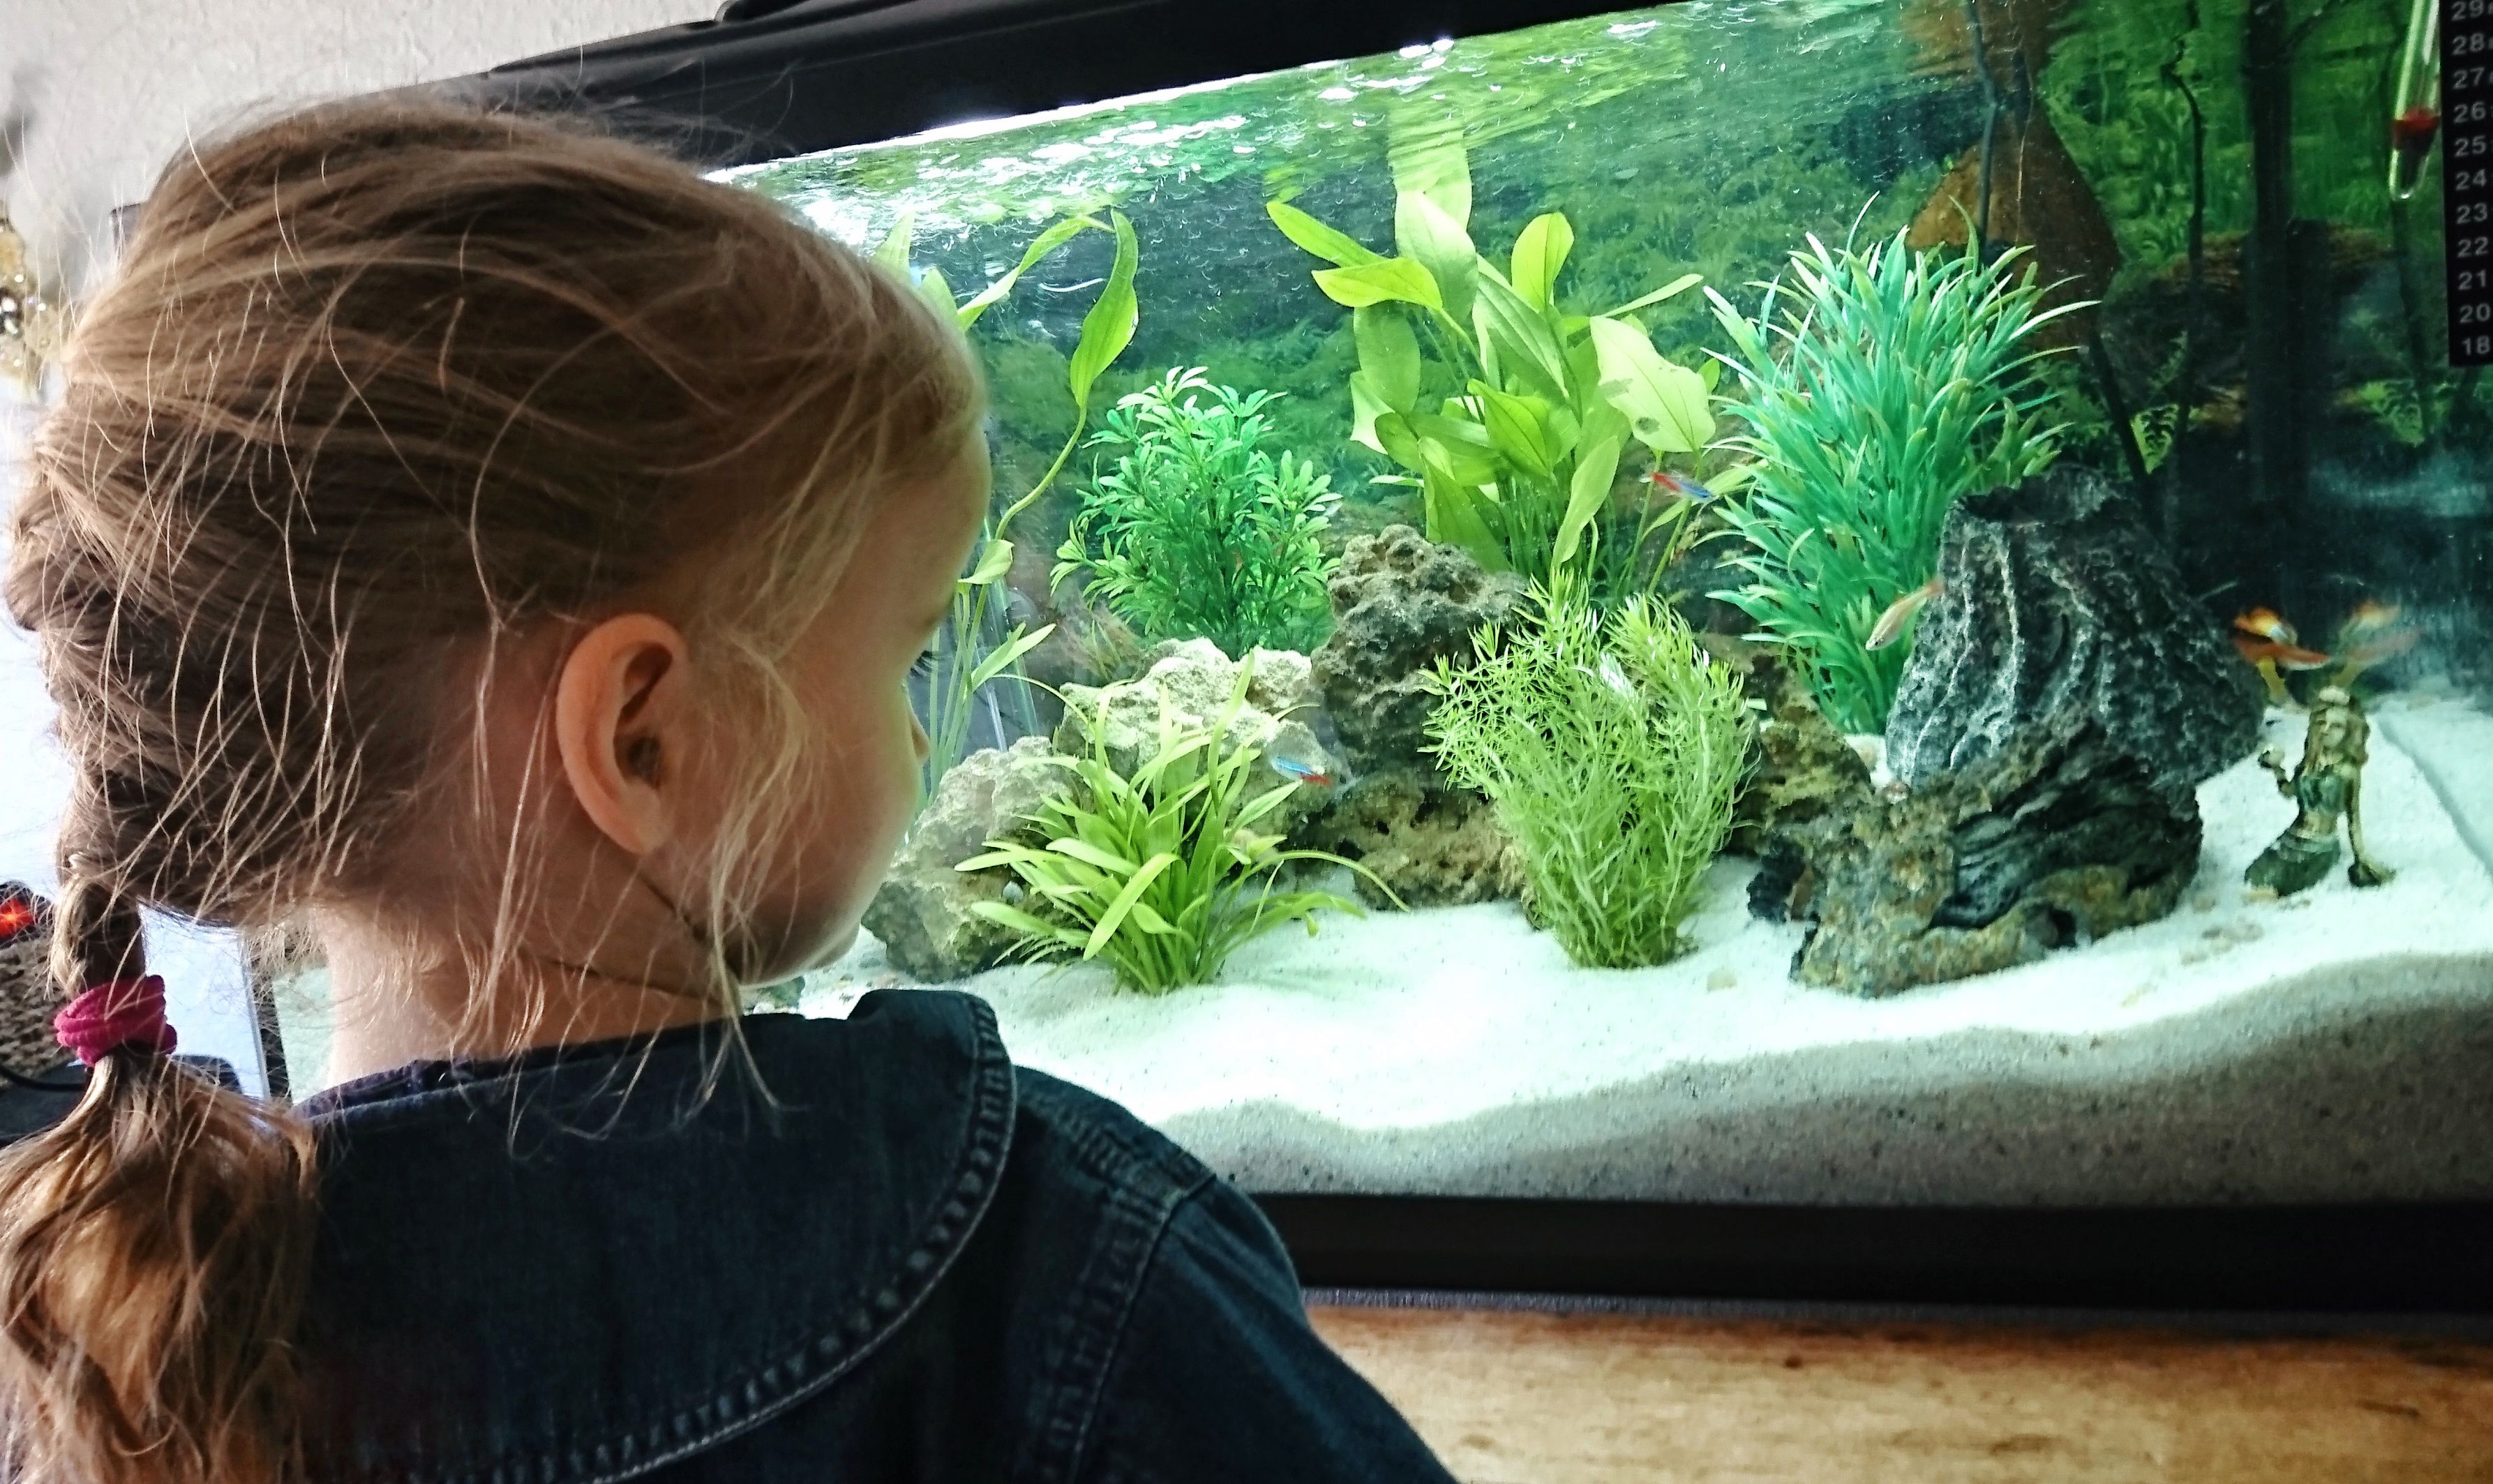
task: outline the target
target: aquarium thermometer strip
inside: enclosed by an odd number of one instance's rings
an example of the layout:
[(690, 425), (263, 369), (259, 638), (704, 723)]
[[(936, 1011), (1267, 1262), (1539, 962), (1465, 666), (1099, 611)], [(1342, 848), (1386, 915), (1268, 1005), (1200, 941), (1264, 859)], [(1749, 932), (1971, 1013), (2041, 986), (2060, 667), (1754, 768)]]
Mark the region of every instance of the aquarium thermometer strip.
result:
[(2441, 162), (2445, 227), (2445, 262), (2450, 364), (2459, 367), (2493, 364), (2493, 0), (2439, 0), (2442, 75)]

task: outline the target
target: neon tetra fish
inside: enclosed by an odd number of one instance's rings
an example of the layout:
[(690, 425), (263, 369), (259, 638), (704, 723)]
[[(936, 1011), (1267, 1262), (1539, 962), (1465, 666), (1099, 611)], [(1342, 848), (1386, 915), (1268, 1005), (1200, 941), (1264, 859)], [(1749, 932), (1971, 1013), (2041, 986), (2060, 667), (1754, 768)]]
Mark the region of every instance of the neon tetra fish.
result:
[(1337, 781), (1334, 772), (1294, 758), (1277, 756), (1268, 760), (1270, 767), (1276, 772), (1299, 783), (1319, 787), (1330, 787)]
[(1648, 478), (1656, 488), (1699, 504), (1710, 503), (1718, 498), (1715, 492), (1697, 482), (1667, 470), (1656, 470)]

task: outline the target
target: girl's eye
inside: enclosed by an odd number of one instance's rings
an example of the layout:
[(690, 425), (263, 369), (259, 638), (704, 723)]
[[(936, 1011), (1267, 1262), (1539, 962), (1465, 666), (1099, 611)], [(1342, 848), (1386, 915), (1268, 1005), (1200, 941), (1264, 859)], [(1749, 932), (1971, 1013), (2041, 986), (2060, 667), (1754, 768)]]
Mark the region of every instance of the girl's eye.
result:
[(938, 655), (931, 646), (917, 655), (911, 667), (909, 673), (912, 678), (918, 679), (930, 678), (934, 671)]

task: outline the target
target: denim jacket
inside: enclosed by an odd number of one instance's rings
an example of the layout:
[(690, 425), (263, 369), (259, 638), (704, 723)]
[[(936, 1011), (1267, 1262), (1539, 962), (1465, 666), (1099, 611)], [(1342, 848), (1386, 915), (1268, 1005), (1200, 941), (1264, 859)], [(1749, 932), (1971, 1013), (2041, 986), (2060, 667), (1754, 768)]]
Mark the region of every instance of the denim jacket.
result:
[(987, 1006), (953, 992), (870, 994), (845, 1022), (762, 1015), (742, 1021), (750, 1066), (720, 1057), (721, 1030), (707, 1026), (488, 1064), (425, 1063), (360, 1080), (307, 1100), (322, 1143), (322, 1220), (303, 1334), (314, 1477), (345, 1484), (593, 1484), (597, 1481), (1097, 1481), (1112, 1484), (1450, 1479), (1400, 1417), (1313, 1334), (1277, 1235), (1246, 1197), (1111, 1103), (1009, 1063)]

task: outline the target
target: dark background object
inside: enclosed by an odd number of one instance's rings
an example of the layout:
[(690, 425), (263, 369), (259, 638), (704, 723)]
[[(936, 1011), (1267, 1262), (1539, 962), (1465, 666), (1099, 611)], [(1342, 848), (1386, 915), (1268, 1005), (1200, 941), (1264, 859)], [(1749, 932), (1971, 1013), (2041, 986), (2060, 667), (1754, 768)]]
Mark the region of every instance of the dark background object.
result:
[(2070, 1208), (1851, 1207), (1296, 1196), (1259, 1197), (1310, 1287), (1478, 1290), (1631, 1297), (2258, 1313), (2493, 1317), (2493, 1204)]
[(2439, 37), (2444, 96), (2440, 145), (2444, 211), (2448, 362), (2455, 367), (2493, 365), (2493, 189), (2486, 184), (2493, 158), (2493, 15), (2445, 3)]

